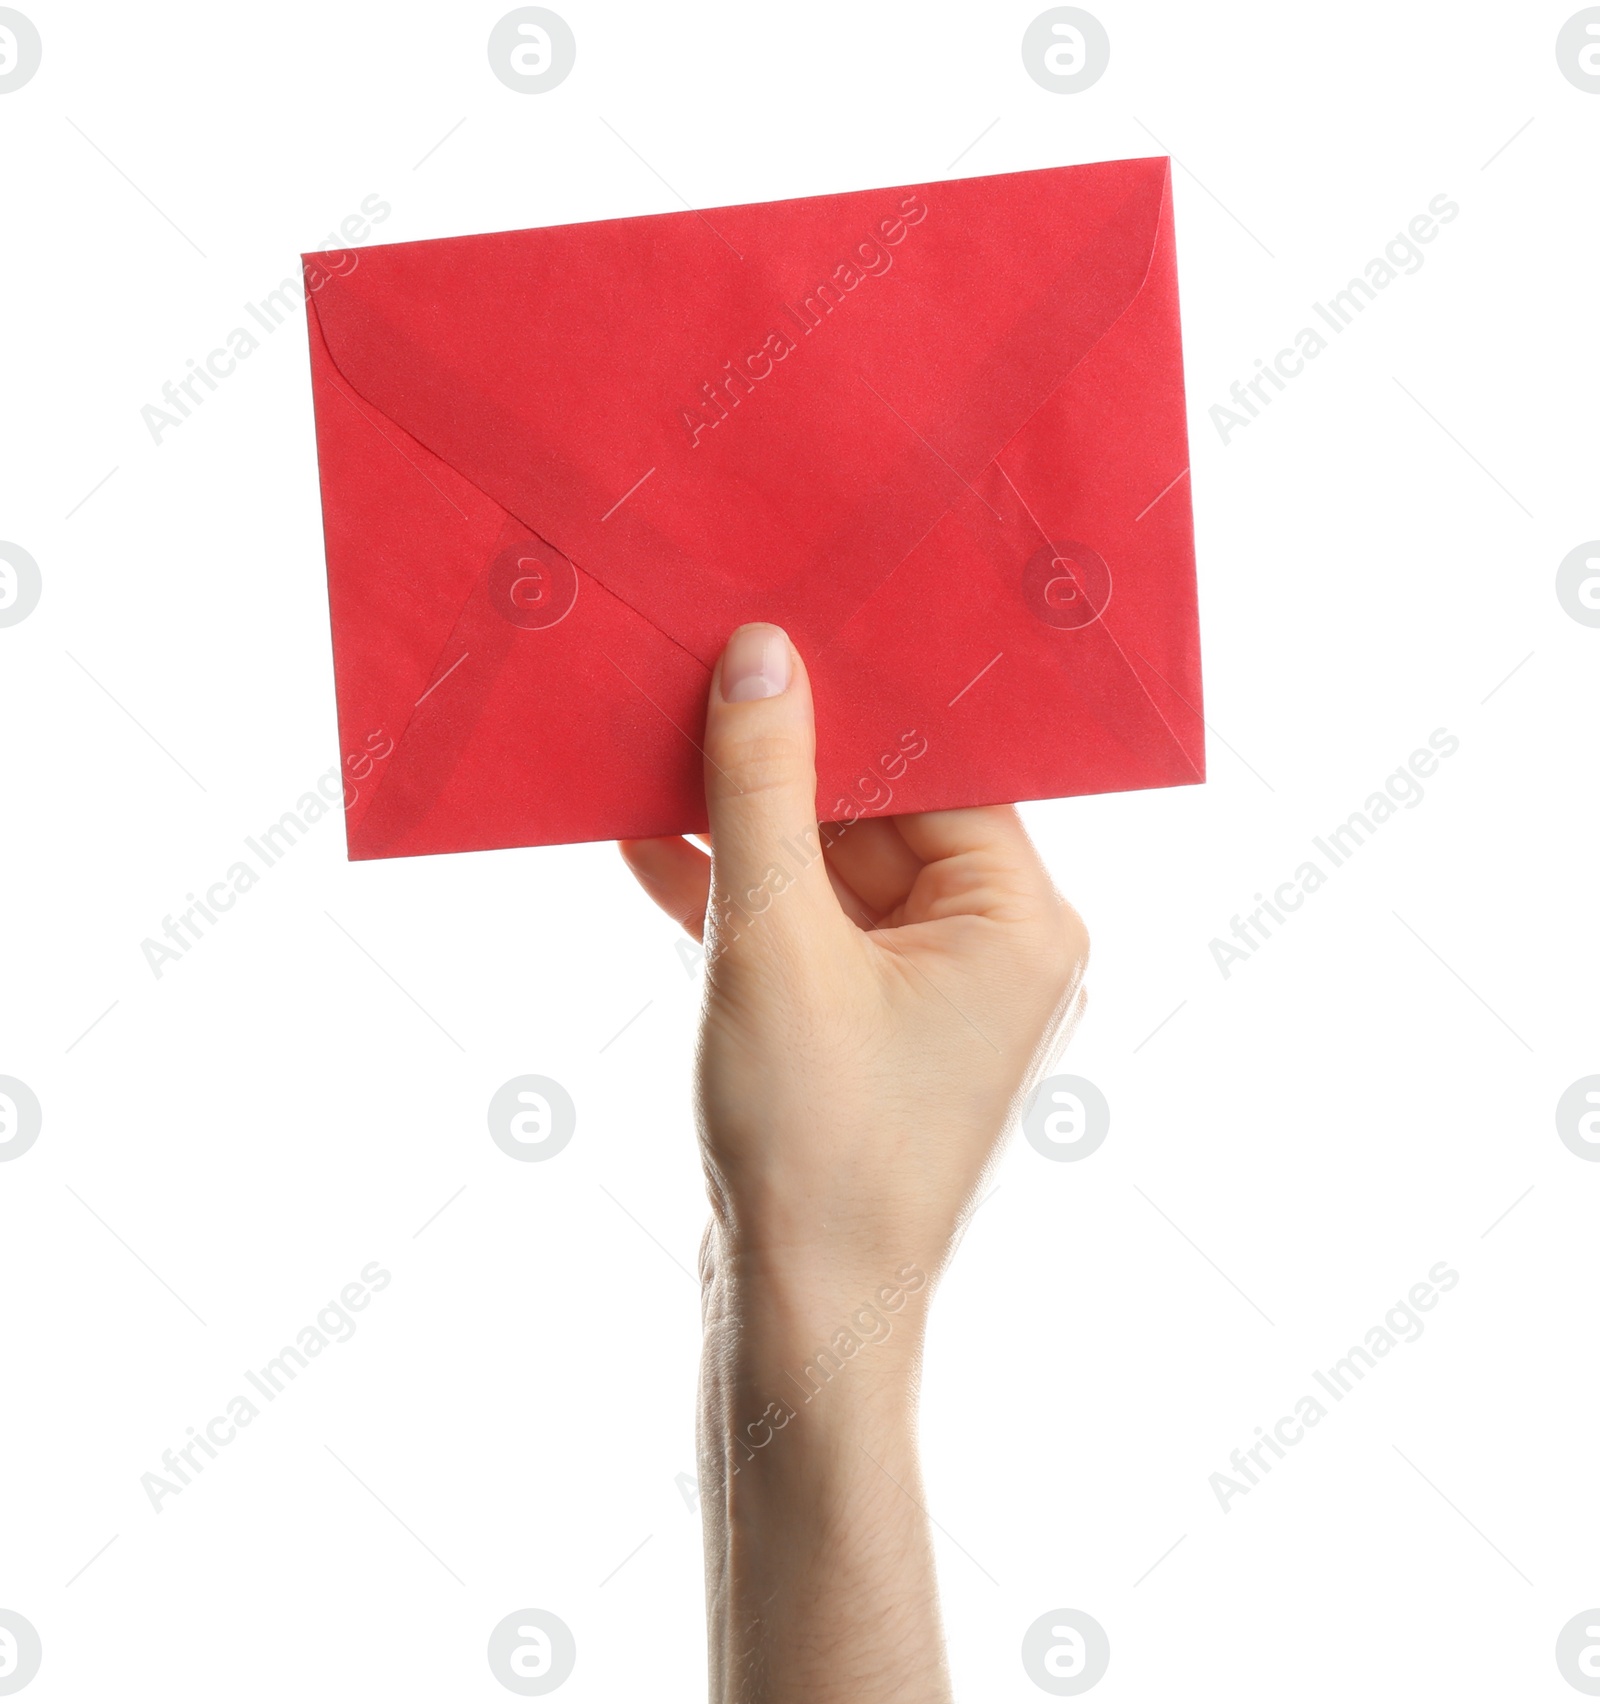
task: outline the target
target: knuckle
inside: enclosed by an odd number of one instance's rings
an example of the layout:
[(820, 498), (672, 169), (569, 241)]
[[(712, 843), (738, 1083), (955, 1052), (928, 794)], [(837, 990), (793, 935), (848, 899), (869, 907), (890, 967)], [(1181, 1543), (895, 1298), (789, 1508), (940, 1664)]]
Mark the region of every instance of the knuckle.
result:
[(1070, 904), (1058, 898), (1052, 902), (1034, 935), (1030, 967), (1041, 983), (1057, 994), (1070, 991), (1080, 982), (1088, 959), (1089, 938), (1082, 920)]
[(1087, 928), (1078, 912), (1066, 900), (1059, 900), (1059, 904), (1066, 946), (1074, 970), (1080, 971), (1087, 965), (1090, 949), (1090, 940)]
[(811, 778), (808, 754), (802, 741), (793, 734), (785, 732), (764, 732), (747, 737), (715, 754), (713, 760), (719, 770), (726, 789), (736, 796), (755, 796), (805, 785)]

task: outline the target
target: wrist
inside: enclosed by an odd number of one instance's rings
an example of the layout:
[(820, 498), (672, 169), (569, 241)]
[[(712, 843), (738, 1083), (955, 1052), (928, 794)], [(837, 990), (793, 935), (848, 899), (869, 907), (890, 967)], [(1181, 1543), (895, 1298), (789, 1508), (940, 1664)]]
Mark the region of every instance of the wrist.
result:
[(702, 1260), (703, 1321), (708, 1340), (716, 1335), (725, 1350), (737, 1346), (741, 1364), (783, 1366), (810, 1361), (814, 1350), (829, 1349), (839, 1361), (869, 1360), (885, 1369), (911, 1367), (920, 1359), (931, 1283), (927, 1265), (911, 1258), (844, 1259), (835, 1254), (755, 1245), (714, 1224)]
[(913, 1433), (929, 1282), (922, 1268), (912, 1261), (886, 1261), (877, 1281), (729, 1248), (725, 1239), (714, 1239), (708, 1254), (704, 1295), (704, 1414), (708, 1447), (720, 1440), (734, 1466), (746, 1464), (784, 1438), (786, 1451), (821, 1442), (834, 1435)]

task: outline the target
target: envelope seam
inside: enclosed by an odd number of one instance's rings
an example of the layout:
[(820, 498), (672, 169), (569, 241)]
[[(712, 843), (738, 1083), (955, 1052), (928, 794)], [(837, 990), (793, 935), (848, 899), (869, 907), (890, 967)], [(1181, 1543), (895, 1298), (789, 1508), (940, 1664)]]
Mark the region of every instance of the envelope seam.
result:
[[(979, 478), (991, 469), (997, 469), (1010, 484), (1009, 476), (1000, 464), (1000, 459), (1101, 345), (1121, 321), (1138, 303), (1146, 289), (1159, 243), (1160, 217), (1158, 213), (1156, 233), (1138, 286), (1124, 306), (1083, 354), (1063, 372), (1058, 380), (1028, 415), (990, 456), (975, 476)], [(860, 608), (881, 592), (934, 531), (962, 503), (963, 497), (957, 494), (939, 513), (895, 566), (869, 591)], [(828, 639), (818, 655), (824, 654), (836, 644), (859, 611), (859, 607)], [(1171, 196), (1172, 173), (1169, 157), (1163, 186), (1161, 212), (1165, 211)]]
[[(329, 342), (314, 300), (308, 296), (308, 310), (316, 314), (318, 335), (329, 364), (337, 379), (357, 400), (412, 443), (450, 468), (452, 473), (510, 521), (562, 557), (595, 588), (613, 598), (705, 672), (709, 683), (711, 669), (693, 651), (546, 537), (519, 514), (511, 510), (479, 484), (427, 446), (356, 386), (341, 366)], [(433, 680), (467, 609), (483, 584), (487, 564), (480, 570), (456, 611), (428, 674)], [(361, 819), (363, 825), (372, 811), (385, 783), (398, 767), (389, 764), (369, 793), (369, 801)], [(421, 700), (412, 704), (394, 744), (397, 757), (414, 725)], [(408, 457), (403, 457), (417, 475), (432, 486), (434, 482)]]

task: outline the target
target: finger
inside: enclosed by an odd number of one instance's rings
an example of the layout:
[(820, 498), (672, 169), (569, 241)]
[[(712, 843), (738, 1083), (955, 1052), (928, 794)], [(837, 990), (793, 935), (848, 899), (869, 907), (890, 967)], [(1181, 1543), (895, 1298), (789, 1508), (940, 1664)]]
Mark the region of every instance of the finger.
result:
[(719, 661), (710, 689), (705, 736), (707, 802), (713, 846), (712, 882), (716, 915), (734, 920), (771, 910), (769, 938), (797, 936), (844, 923), (821, 857), (815, 813), (815, 743), (811, 694), (804, 666), (781, 628), (755, 623), (736, 630)]
[(999, 805), (929, 812), (893, 818), (909, 849), (925, 863), (973, 853), (994, 861), (1037, 862), (1037, 855), (1013, 806)]
[(892, 818), (864, 818), (848, 824), (823, 826), (823, 842), (829, 865), (870, 908), (882, 915), (905, 900), (922, 867), (922, 861), (911, 851)]
[(710, 886), (710, 859), (679, 836), (618, 842), (620, 854), (647, 895), (698, 940), (702, 939)]
[(916, 906), (932, 914), (959, 912), (996, 914), (1002, 909), (1027, 908), (1054, 894), (1053, 885), (1014, 808), (1007, 806), (991, 806), (925, 813), (894, 819), (909, 849), (926, 863), (916, 886)]
[[(864, 930), (877, 927), (885, 908), (880, 905), (869, 905), (829, 861), (826, 865), (830, 884), (846, 916)], [(710, 848), (711, 842), (710, 834), (696, 834), (692, 837)]]
[(847, 918), (863, 930), (875, 929), (880, 923), (883, 914), (880, 908), (868, 904), (830, 863), (825, 865), (829, 882), (842, 911)]

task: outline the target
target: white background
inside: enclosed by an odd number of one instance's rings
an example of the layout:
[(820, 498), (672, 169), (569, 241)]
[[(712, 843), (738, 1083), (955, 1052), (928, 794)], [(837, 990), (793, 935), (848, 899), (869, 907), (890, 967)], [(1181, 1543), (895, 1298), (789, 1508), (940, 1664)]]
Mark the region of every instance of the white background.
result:
[[(934, 1308), (923, 1430), (953, 1664), (964, 1699), (1039, 1699), (1019, 1660), (1023, 1630), (1052, 1607), (1086, 1610), (1112, 1638), (1104, 1699), (1573, 1698), (1553, 1661), (1558, 1629), (1600, 1599), (1594, 1550), (1596, 1167), (1556, 1140), (1556, 1097), (1600, 1064), (1596, 1035), (1596, 631), (1567, 617), (1553, 592), (1558, 560), (1600, 530), (1595, 476), (1596, 97), (1560, 77), (1553, 44), (1571, 5), (1095, 5), (1113, 44), (1108, 74), (1084, 94), (1051, 95), (1024, 75), (1018, 45), (1038, 5), (560, 6), (579, 43), (572, 77), (530, 98), (491, 77), (484, 43), (505, 6), (139, 7), (26, 3), (45, 45), (40, 74), (0, 102), (6, 409), (0, 423), (0, 532), (38, 558), (43, 600), (0, 640), (5, 815), (0, 1064), (41, 1098), (43, 1136), (0, 1176), (1, 1606), (27, 1615), (45, 1641), (34, 1697), (499, 1699), (484, 1645), (502, 1615), (538, 1605), (576, 1632), (572, 1701), (704, 1697), (699, 1526), (675, 1478), (691, 1471), (701, 1201), (687, 1092), (698, 985), (608, 845), (347, 865), (337, 820), (324, 821), (158, 982), (139, 947), (338, 760), (304, 325), (285, 326), (157, 447), (139, 417), (371, 193), (394, 208), (374, 238), (400, 240), (669, 210), (682, 204), (603, 121), (696, 207), (1174, 151), (1211, 767), (1205, 787), (1031, 805), (1026, 819), (1094, 936), (1089, 1013), (1067, 1062), (1110, 1098), (1111, 1138), (1078, 1165), (1015, 1144)], [(372, 1259), (394, 1275), (359, 1323), (157, 1516), (139, 1482)], [(1267, 1480), (1223, 1514), (1207, 1482), (1441, 1259), (1460, 1285)], [(1440, 727), (1461, 750), (1268, 944), (1224, 980), (1207, 948)], [(1441, 192), (1461, 215), (1250, 428), (1223, 445), (1207, 414)], [(549, 1164), (517, 1165), (487, 1138), (488, 1097), (519, 1072), (553, 1075), (577, 1100), (578, 1136)]]

